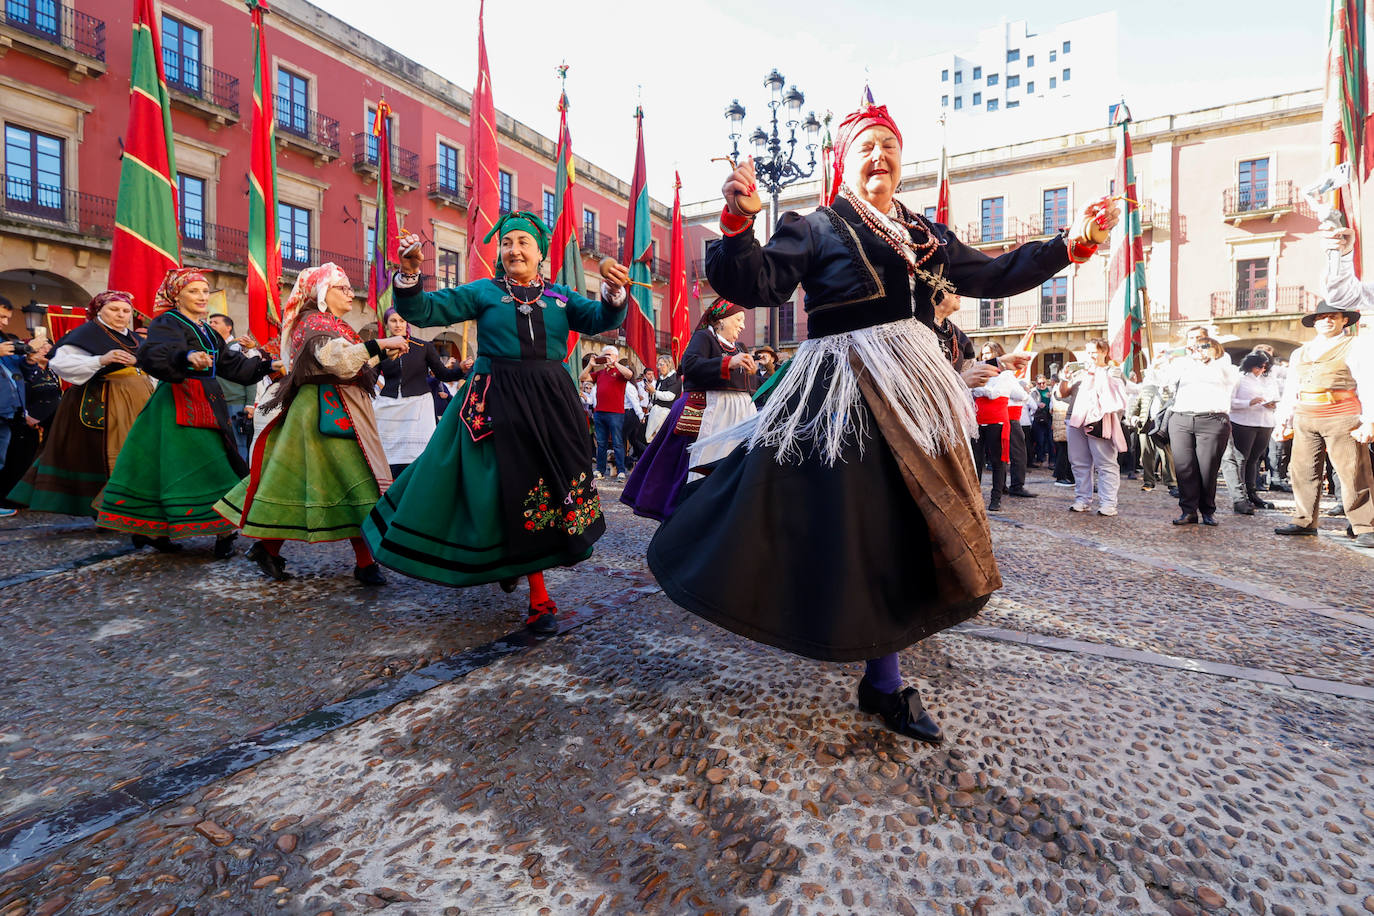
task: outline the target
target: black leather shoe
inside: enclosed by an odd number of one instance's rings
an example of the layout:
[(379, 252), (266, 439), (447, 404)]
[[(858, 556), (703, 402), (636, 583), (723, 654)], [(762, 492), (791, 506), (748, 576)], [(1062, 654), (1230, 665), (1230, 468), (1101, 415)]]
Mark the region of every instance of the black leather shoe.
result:
[(894, 693), (882, 693), (873, 688), (864, 676), (859, 683), (857, 695), (859, 707), (864, 712), (880, 715), (889, 729), (906, 737), (932, 744), (942, 743), (943, 736), (938, 724), (924, 709), (916, 688), (908, 686)]
[(1345, 509), (1343, 505), (1338, 503), (1323, 514), (1328, 517), (1340, 517), (1345, 515)]
[(1271, 481), (1270, 485), (1266, 488), (1270, 491), (1285, 492), (1292, 492), (1290, 484), (1280, 481)]
[(292, 576), (285, 571), (285, 561), (281, 557), (272, 555), (264, 548), (260, 542), (255, 542), (246, 553), (246, 558), (254, 562), (267, 577), (280, 581), (290, 580)]
[(1213, 515), (1203, 514), (1201, 517), (1201, 524), (1206, 526), (1215, 527), (1219, 525), (1219, 523)]
[(1184, 513), (1172, 521), (1172, 524), (1178, 526), (1198, 523), (1198, 516), (1195, 514)]
[(134, 534), (131, 538), (134, 547), (139, 548), (146, 546), (150, 546), (163, 553), (173, 554), (182, 552), (182, 545), (174, 543), (166, 535), (155, 538), (150, 538), (144, 535)]
[(387, 583), (381, 572), (380, 564), (374, 562), (366, 566), (354, 566), (353, 577), (362, 584), (366, 586), (381, 586)]
[(1374, 532), (1366, 532), (1355, 537), (1354, 541), (1355, 545), (1364, 548), (1374, 548)]
[(1179, 496), (1179, 491), (1177, 486), (1169, 486), (1168, 490), (1170, 497), (1177, 499)]
[(558, 632), (557, 611), (556, 604), (551, 600), (530, 606), (525, 626), (536, 635), (544, 636), (553, 635)]
[(1251, 495), (1248, 500), (1252, 506), (1257, 509), (1262, 509), (1273, 510), (1277, 506), (1272, 502), (1264, 500), (1256, 495)]
[(1251, 504), (1247, 498), (1240, 500), (1236, 500), (1233, 504), (1233, 509), (1235, 513), (1239, 515), (1252, 516), (1255, 514), (1255, 509)]
[(1316, 536), (1319, 530), (1315, 527), (1307, 527), (1291, 523), (1274, 528), (1274, 533), (1278, 535), (1295, 536)]
[(237, 537), (237, 533), (230, 533), (232, 534), (217, 537), (213, 549), (212, 554), (215, 559), (226, 559), (234, 555), (235, 551), (234, 542)]
[(1000, 498), (993, 498), (989, 503), (987, 507), (989, 511), (998, 511), (1002, 509)]
[(509, 594), (514, 592), (518, 585), (518, 577), (511, 577), (498, 580), (498, 584), (502, 591)]
[(1022, 487), (1009, 489), (1008, 495), (1021, 498), (1035, 498), (1038, 494), (1033, 493)]

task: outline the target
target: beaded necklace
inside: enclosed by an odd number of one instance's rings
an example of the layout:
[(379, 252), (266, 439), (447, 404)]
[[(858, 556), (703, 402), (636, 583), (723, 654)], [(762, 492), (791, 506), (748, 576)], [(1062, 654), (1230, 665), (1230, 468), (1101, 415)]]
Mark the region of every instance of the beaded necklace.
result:
[[(915, 274), (945, 243), (925, 225), (921, 218), (909, 213), (899, 201), (894, 201), (894, 214), (880, 214), (875, 207), (856, 195), (845, 185), (839, 192), (854, 208), (865, 225), (886, 244), (902, 257), (907, 264), (909, 274)], [(918, 229), (925, 240), (917, 242), (912, 234)]]
[(533, 310), (533, 306), (537, 304), (543, 309), (544, 305), (542, 301), (544, 286), (543, 276), (539, 276), (536, 283), (532, 285), (518, 284), (526, 288), (532, 288), (536, 290), (534, 298), (529, 300), (522, 299), (514, 292), (508, 275), (503, 275), (502, 283), (508, 295), (502, 297), (502, 302), (509, 303), (518, 303), (517, 310), (524, 315), (529, 315)]
[[(135, 338), (132, 342), (132, 346), (115, 332), (101, 321), (97, 319), (96, 322), (104, 333), (109, 337), (121, 348), (129, 352), (136, 352), (138, 345)], [(130, 337), (134, 336), (128, 332), (123, 332)]]
[(195, 322), (188, 318), (176, 309), (168, 311), (171, 315), (191, 328), (194, 332), (201, 350), (211, 356), (212, 362), (210, 369), (211, 376), (215, 375), (217, 367), (217, 359), (219, 348), (214, 341), (219, 338), (217, 333), (209, 330), (201, 323)]

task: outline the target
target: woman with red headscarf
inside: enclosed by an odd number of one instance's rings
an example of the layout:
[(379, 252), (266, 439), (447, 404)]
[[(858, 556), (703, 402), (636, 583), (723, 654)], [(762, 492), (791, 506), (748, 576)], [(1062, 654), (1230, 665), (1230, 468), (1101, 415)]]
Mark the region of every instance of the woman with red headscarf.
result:
[(230, 350), (220, 334), (207, 325), (210, 289), (206, 276), (193, 268), (169, 270), (156, 296), (161, 313), (150, 322), (146, 339), (138, 351), (138, 366), (162, 382), (135, 421), (97, 505), (98, 526), (131, 534), (135, 546), (150, 546), (167, 553), (182, 549), (175, 541), (201, 535), (215, 534), (214, 556), (219, 560), (233, 555), (234, 526), (216, 514), (211, 506), (247, 473), (232, 431), (225, 401), (217, 379), (223, 377), (243, 385), (254, 384), (271, 371), (272, 361)]
[(49, 368), (72, 387), (63, 394), (52, 423), (51, 434), (32, 466), (8, 498), (37, 511), (95, 516), (94, 502), (108, 479), (132, 425), (154, 390), (151, 377), (136, 365), (139, 342), (130, 329), (133, 315), (133, 298), (131, 293), (109, 290), (94, 296), (87, 308), (88, 320), (58, 339), (49, 357)]
[[(714, 288), (732, 301), (775, 309), (804, 287), (809, 336), (767, 394), (756, 417), (722, 436), (740, 442), (699, 485), (690, 486), (674, 514), (660, 527), (649, 548), (648, 562), (667, 594), (682, 607), (749, 638), (819, 660), (869, 663), (858, 688), (858, 705), (904, 736), (937, 743), (942, 735), (912, 686), (903, 688), (896, 652), (976, 614), (1000, 583), (968, 444), (976, 424), (968, 390), (943, 354), (933, 328), (935, 303), (946, 293), (996, 299), (1034, 288), (1074, 262), (1088, 259), (1118, 216), (1108, 201), (1097, 201), (1069, 233), (1024, 245), (994, 260), (962, 244), (947, 227), (924, 218), (896, 198), (902, 172), (902, 136), (883, 106), (869, 106), (845, 118), (837, 132), (832, 200), (810, 214), (785, 213), (765, 247), (754, 238), (753, 218), (759, 209), (752, 161), (736, 168), (724, 184), (723, 238), (707, 248), (707, 274)], [(750, 550), (739, 551), (737, 532), (750, 531)]]
[(349, 539), (355, 553), (354, 577), (368, 587), (386, 584), (379, 565), (361, 536), (360, 525), (392, 481), (389, 459), (378, 430), (372, 399), (379, 360), (407, 353), (411, 344), (403, 327), (396, 336), (364, 342), (343, 317), (353, 308), (354, 296), (347, 274), (334, 263), (302, 271), (283, 309), (282, 338), (290, 365), (288, 374), (260, 406), (272, 418), (253, 444), (250, 473), (216, 504), (214, 510), (249, 537), (259, 539), (247, 554), (267, 576), (280, 581), (290, 578), (280, 551), (285, 540), (315, 543)]

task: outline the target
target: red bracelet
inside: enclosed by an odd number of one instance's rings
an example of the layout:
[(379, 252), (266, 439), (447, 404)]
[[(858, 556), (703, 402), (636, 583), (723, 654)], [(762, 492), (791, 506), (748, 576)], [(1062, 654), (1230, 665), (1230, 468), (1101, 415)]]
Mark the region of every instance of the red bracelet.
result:
[(734, 213), (726, 206), (723, 210), (720, 219), (720, 225), (723, 236), (734, 236), (739, 235), (752, 227), (754, 221), (753, 217), (740, 216)]
[(1068, 247), (1068, 256), (1073, 263), (1084, 263), (1090, 259), (1096, 252), (1099, 246), (1095, 243), (1086, 242), (1081, 240), (1065, 240)]

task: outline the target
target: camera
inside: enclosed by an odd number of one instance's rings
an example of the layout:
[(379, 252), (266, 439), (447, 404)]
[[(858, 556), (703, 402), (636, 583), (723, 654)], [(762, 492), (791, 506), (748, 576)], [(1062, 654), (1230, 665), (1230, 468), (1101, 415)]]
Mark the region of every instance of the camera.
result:
[(27, 356), (35, 352), (33, 348), (27, 343), (17, 338), (10, 338), (7, 342), (13, 343), (14, 355)]

